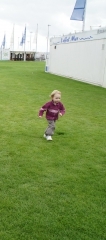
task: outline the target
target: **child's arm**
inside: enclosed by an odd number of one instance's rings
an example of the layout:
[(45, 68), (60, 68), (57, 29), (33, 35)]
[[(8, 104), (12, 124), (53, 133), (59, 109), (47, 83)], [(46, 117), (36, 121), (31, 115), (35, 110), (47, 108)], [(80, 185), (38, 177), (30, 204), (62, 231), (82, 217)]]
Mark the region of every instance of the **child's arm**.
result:
[(44, 112), (47, 111), (48, 105), (48, 103), (47, 103), (41, 107), (39, 111), (39, 117), (42, 117)]
[(65, 108), (61, 102), (60, 106), (60, 110), (59, 115), (61, 116), (65, 114)]

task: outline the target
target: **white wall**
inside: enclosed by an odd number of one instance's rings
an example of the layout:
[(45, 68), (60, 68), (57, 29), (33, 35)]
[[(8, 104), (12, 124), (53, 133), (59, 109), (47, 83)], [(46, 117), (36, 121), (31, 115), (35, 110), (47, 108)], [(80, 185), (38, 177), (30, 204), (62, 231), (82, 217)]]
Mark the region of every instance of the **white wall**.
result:
[[(103, 85), (102, 86), (105, 88), (106, 88), (106, 57), (105, 57), (105, 68), (104, 69)], [(106, 55), (105, 55), (106, 56)]]
[[(50, 50), (50, 55), (49, 72), (59, 75), (60, 75), (72, 78), (78, 80), (106, 87), (106, 39), (95, 39), (97, 40), (76, 42), (67, 43), (63, 44), (51, 45)], [(55, 48), (56, 45), (56, 50)]]

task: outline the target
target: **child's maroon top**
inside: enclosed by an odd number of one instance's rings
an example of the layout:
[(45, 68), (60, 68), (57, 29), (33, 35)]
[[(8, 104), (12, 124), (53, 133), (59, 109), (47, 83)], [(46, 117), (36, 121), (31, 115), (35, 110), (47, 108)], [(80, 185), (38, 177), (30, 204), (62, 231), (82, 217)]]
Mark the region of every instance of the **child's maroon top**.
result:
[(55, 104), (53, 101), (49, 101), (51, 102), (48, 102), (44, 105), (42, 106), (39, 112), (39, 116), (43, 116), (44, 110), (46, 113), (46, 119), (49, 120), (57, 120), (58, 118), (58, 114), (61, 113), (63, 115), (65, 113), (65, 109), (62, 103), (60, 102)]

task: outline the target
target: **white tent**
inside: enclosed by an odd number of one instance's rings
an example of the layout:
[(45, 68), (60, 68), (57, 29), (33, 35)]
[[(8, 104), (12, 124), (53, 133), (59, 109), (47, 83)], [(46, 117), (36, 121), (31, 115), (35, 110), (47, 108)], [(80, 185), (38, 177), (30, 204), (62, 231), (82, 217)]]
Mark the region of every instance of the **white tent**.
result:
[(106, 88), (106, 27), (104, 28), (100, 28), (95, 30), (87, 31), (71, 34), (64, 36), (56, 38), (52, 38), (50, 41), (50, 51), (49, 60), (47, 66), (46, 66), (49, 72), (54, 74), (68, 77), (77, 80), (82, 81), (104, 87)]
[(10, 49), (0, 49), (0, 60), (10, 60)]

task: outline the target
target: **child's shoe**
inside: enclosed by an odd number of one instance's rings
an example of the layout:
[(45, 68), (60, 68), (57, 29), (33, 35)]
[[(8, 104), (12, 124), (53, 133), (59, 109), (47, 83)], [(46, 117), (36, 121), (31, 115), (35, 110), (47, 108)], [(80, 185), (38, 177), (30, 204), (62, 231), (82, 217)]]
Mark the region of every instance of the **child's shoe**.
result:
[(44, 133), (43, 137), (46, 138), (47, 138), (47, 135)]
[(46, 136), (46, 139), (49, 141), (53, 140), (52, 139), (52, 137), (50, 136)]

